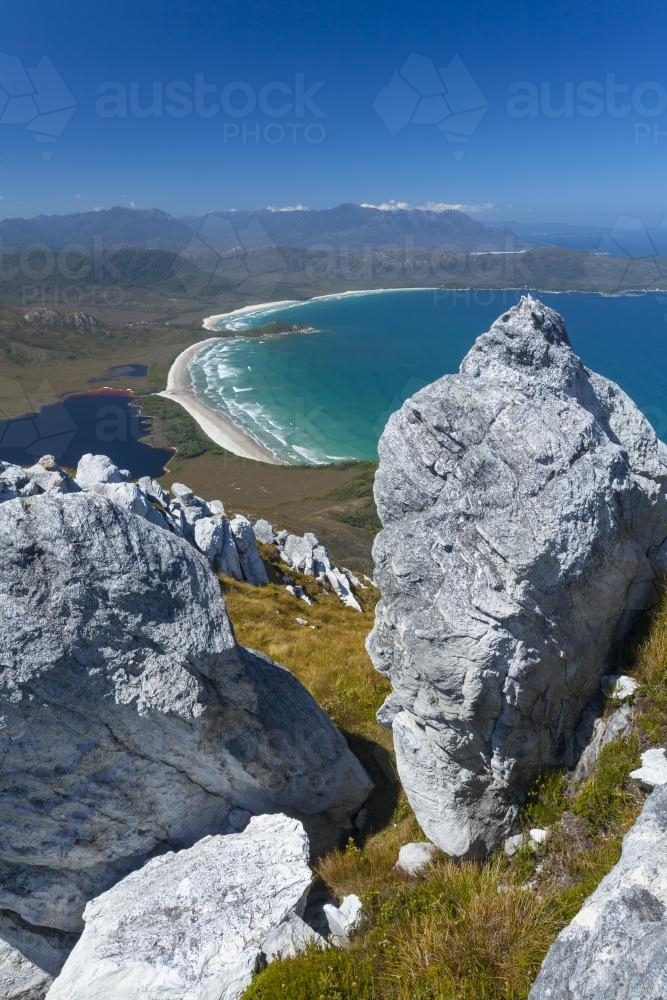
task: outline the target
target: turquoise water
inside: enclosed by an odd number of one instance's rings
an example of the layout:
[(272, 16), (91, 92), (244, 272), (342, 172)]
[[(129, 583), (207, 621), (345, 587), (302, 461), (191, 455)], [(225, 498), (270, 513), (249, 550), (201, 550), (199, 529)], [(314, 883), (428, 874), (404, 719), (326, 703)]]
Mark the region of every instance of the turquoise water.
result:
[[(390, 413), (419, 388), (446, 373), (455, 372), (472, 342), (501, 313), (518, 300), (520, 292), (460, 292), (424, 290), (402, 290), (300, 303), (294, 306), (234, 318), (227, 323), (240, 332), (274, 319), (316, 327), (319, 333), (268, 340), (228, 340), (204, 350), (190, 366), (193, 385), (202, 399), (221, 410), (287, 462), (296, 463), (376, 458), (376, 443)], [(665, 359), (667, 301), (653, 294), (612, 297), (574, 294), (542, 295), (538, 297), (564, 315), (573, 347), (589, 366), (616, 381), (634, 399), (663, 438), (667, 438), (667, 367)]]

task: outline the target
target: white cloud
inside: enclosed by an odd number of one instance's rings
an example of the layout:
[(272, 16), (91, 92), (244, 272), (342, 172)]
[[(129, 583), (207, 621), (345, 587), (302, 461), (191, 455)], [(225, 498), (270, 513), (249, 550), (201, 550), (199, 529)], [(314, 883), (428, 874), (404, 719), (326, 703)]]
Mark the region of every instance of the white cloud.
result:
[(391, 200), (387, 202), (375, 203), (361, 203), (361, 207), (372, 208), (383, 211), (392, 211), (413, 209), (436, 212), (444, 212), (453, 210), (467, 213), (488, 211), (494, 208), (494, 204), (489, 202), (476, 204), (434, 202), (428, 202), (421, 204), (414, 204), (403, 201)]
[(129, 207), (134, 208), (136, 208), (136, 205), (134, 201), (132, 199), (129, 203)]
[(82, 198), (82, 194), (78, 193), (77, 192), (74, 196), (75, 199), (80, 199)]
[(383, 211), (392, 211), (409, 209), (417, 206), (413, 206), (408, 202), (401, 201), (401, 202), (393, 200), (376, 204), (372, 203), (361, 203), (360, 207), (377, 209)]
[(381, 201), (378, 205), (374, 205), (372, 201), (362, 201), (360, 208), (376, 208), (383, 212), (397, 212), (405, 208), (413, 208), (409, 201)]
[(296, 204), (298, 205), (278, 207), (274, 206), (267, 206), (267, 211), (274, 213), (279, 212), (294, 212), (309, 211), (309, 207), (302, 204)]

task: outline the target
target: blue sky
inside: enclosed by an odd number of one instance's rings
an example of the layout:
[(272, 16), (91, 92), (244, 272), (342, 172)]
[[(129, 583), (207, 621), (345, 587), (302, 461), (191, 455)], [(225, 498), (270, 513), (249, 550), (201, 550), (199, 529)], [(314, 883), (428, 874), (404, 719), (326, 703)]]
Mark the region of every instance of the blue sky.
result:
[[(73, 211), (126, 203), (186, 214), (231, 207), (303, 205), (321, 207), (347, 202), (469, 205), (484, 220), (550, 220), (612, 224), (619, 215), (637, 216), (650, 225), (667, 215), (667, 70), (664, 59), (667, 10), (648, 0), (590, 0), (586, 5), (568, 0), (471, 0), (457, 5), (427, 2), (267, 2), (263, 0), (191, 0), (188, 4), (151, 0), (104, 5), (76, 0), (28, 0), (4, 9), (2, 51), (29, 71), (47, 54), (53, 66), (27, 85), (15, 82), (11, 60), (0, 65), (0, 86), (24, 97), (30, 84), (42, 114), (63, 107), (57, 74), (65, 82), (76, 110), (53, 142), (37, 142), (32, 131), (41, 128), (15, 100), (12, 115), (0, 117), (0, 216)], [(205, 84), (199, 112), (191, 105)], [(43, 124), (58, 133), (60, 120)]]

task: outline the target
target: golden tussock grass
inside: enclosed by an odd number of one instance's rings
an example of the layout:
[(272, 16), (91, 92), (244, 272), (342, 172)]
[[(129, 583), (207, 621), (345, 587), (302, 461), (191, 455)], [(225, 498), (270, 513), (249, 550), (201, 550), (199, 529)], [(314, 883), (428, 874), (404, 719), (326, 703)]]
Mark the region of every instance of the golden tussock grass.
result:
[[(618, 859), (623, 835), (640, 812), (644, 797), (627, 779), (642, 746), (667, 739), (667, 597), (653, 614), (642, 638), (624, 649), (624, 671), (634, 673), (639, 681), (634, 734), (605, 747), (588, 781), (573, 789), (564, 773), (550, 772), (537, 781), (522, 815), (522, 829), (548, 825), (551, 835), (542, 847), (525, 846), (510, 860), (500, 851), (486, 863), (456, 863), (440, 853), (420, 878), (410, 878), (393, 870), (401, 845), (424, 838), (402, 793), (398, 795), (391, 766), (391, 734), (377, 725), (373, 716), (390, 688), (372, 668), (363, 644), (372, 624), (376, 592), (365, 591), (363, 615), (344, 608), (333, 595), (321, 595), (311, 579), (297, 579), (318, 602), (311, 607), (290, 597), (278, 583), (260, 590), (225, 580), (223, 590), (239, 640), (270, 655), (292, 669), (345, 733), (378, 784), (374, 822), (364, 836), (319, 861), (316, 872), (338, 897), (355, 891), (364, 902), (365, 921), (346, 951), (317, 951), (269, 966), (246, 991), (245, 1000), (525, 1000), (550, 944)], [(313, 630), (295, 623), (297, 615), (317, 627)]]

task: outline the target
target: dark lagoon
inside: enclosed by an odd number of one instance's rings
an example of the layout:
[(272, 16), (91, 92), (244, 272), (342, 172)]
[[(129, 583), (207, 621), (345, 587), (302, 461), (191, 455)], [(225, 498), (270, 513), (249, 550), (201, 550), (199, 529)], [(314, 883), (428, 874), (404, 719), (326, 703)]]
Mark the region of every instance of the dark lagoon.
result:
[(141, 415), (135, 398), (128, 392), (103, 390), (71, 395), (60, 402), (43, 407), (38, 411), (0, 422), (0, 459), (20, 465), (31, 465), (43, 455), (50, 454), (61, 464), (73, 468), (84, 453), (107, 454), (118, 467), (129, 470), (135, 479), (143, 475), (158, 476), (164, 472), (166, 464), (173, 456), (173, 450), (153, 447), (139, 439), (150, 433), (151, 421)]
[(148, 365), (142, 364), (128, 364), (110, 367), (103, 375), (94, 377), (87, 380), (91, 384), (103, 384), (109, 381), (122, 380), (130, 378), (136, 378), (145, 377), (148, 372)]

